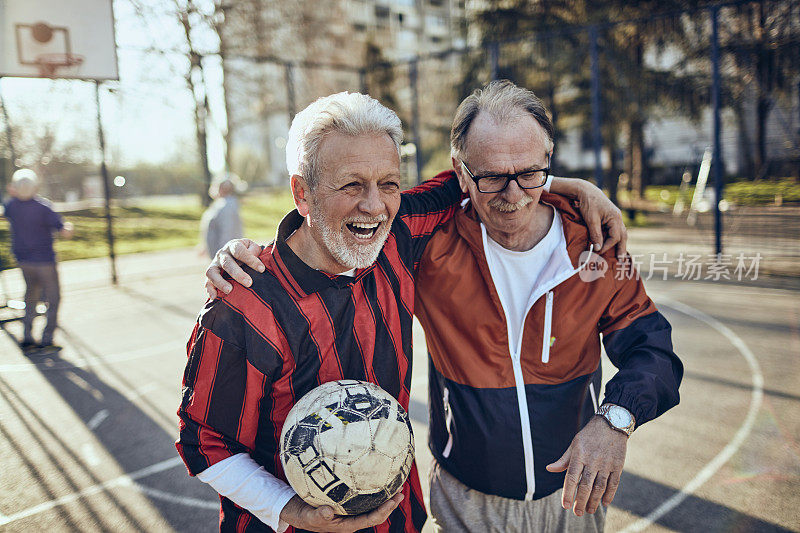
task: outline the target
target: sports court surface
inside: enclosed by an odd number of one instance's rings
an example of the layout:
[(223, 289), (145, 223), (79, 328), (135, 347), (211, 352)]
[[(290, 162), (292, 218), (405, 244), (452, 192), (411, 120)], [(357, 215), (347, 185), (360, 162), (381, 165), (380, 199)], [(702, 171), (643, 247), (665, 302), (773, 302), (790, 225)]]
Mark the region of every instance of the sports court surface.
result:
[[(173, 447), (186, 340), (205, 296), (201, 284), (204, 263), (192, 250), (125, 256), (119, 260), (120, 286), (110, 287), (104, 259), (62, 263), (61, 353), (24, 356), (11, 337), (20, 335), (20, 322), (7, 322), (0, 331), (0, 531), (215, 531), (217, 523), (217, 500), (214, 491), (188, 476)], [(675, 328), (674, 341), (686, 367), (681, 404), (658, 420), (639, 429), (631, 439), (622, 487), (608, 513), (607, 531), (800, 531), (800, 292), (753, 285), (650, 280), (648, 291)], [(417, 458), (423, 477), (431, 464), (426, 446), (426, 363), (421, 331), (416, 346), (411, 412), (417, 443)], [(20, 296), (22, 287), (16, 271), (3, 273), (10, 294)]]

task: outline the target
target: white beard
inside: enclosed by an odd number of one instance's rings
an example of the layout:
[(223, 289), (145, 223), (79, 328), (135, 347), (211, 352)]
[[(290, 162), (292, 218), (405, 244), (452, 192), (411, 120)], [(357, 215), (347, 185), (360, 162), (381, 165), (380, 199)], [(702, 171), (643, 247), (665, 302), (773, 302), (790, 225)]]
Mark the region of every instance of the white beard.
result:
[[(385, 214), (375, 218), (361, 217), (345, 220), (339, 228), (334, 228), (324, 213), (312, 207), (311, 212), (312, 225), (316, 225), (319, 229), (324, 245), (333, 258), (341, 265), (348, 269), (361, 269), (366, 268), (375, 262), (389, 234), (390, 228), (387, 222), (388, 218)], [(373, 223), (381, 222), (373, 236), (374, 242), (362, 244), (349, 243), (344, 232), (351, 232), (345, 225), (353, 222)]]

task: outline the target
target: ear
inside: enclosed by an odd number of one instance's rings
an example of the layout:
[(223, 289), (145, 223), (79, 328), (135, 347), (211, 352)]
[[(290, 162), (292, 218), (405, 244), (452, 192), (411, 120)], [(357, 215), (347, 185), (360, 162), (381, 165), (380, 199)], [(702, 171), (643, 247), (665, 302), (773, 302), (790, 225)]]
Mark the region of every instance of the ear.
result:
[(290, 177), (290, 184), (294, 203), (300, 215), (306, 218), (310, 212), (310, 208), (308, 200), (309, 198), (310, 188), (304, 178), (301, 175), (295, 174)]
[(458, 178), (460, 187), (463, 193), (469, 193), (468, 184), (468, 180), (469, 178), (464, 171), (460, 160), (455, 158), (451, 156), (451, 162)]

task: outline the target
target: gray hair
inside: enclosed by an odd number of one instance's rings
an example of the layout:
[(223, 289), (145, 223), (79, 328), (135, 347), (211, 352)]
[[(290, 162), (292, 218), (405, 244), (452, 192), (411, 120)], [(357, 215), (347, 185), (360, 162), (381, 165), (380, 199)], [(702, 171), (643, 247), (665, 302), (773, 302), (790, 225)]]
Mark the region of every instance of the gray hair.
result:
[(465, 149), (467, 134), (472, 123), (481, 111), (485, 112), (497, 121), (502, 122), (522, 117), (528, 114), (532, 116), (544, 130), (547, 136), (547, 152), (553, 148), (554, 130), (552, 122), (542, 101), (530, 90), (520, 87), (508, 80), (496, 80), (475, 91), (463, 100), (456, 111), (451, 130), (451, 155), (455, 157), (461, 157)]
[(38, 178), (35, 172), (29, 169), (20, 169), (13, 173), (11, 184), (14, 192), (14, 196), (21, 200), (29, 200), (35, 196), (38, 185)]
[(297, 174), (303, 176), (311, 188), (315, 188), (319, 181), (319, 163), (318, 159), (321, 143), (326, 134), (335, 131), (352, 136), (372, 133), (388, 135), (394, 143), (399, 155), (403, 132), (401, 122), (397, 114), (369, 96), (359, 93), (342, 92), (318, 99), (295, 116), (290, 127), (286, 148), (286, 158), (287, 168), (290, 175)]

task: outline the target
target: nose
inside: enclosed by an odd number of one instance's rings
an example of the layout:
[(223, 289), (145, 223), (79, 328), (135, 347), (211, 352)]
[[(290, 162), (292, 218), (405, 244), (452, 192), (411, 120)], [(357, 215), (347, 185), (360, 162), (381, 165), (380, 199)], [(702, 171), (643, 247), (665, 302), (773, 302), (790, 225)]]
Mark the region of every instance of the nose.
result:
[(373, 183), (366, 187), (363, 195), (359, 203), (359, 210), (372, 216), (380, 215), (384, 212), (385, 208), (381, 193), (377, 184)]
[(515, 203), (521, 200), (526, 193), (525, 190), (521, 189), (518, 184), (516, 180), (511, 180), (504, 191), (502, 191), (503, 198), (510, 203)]

